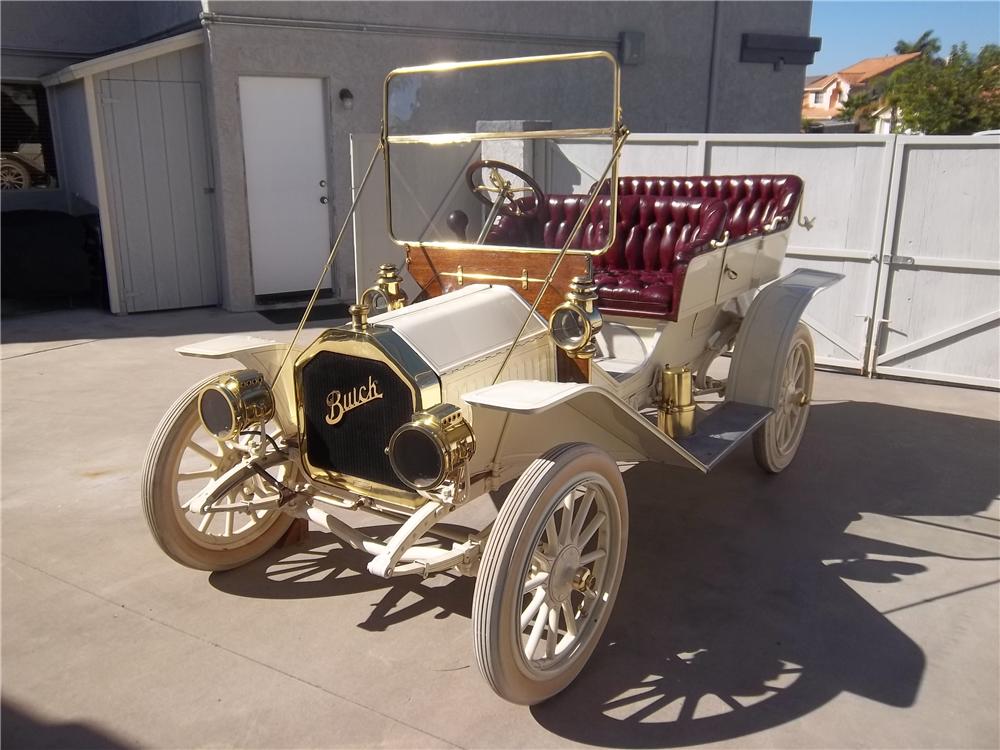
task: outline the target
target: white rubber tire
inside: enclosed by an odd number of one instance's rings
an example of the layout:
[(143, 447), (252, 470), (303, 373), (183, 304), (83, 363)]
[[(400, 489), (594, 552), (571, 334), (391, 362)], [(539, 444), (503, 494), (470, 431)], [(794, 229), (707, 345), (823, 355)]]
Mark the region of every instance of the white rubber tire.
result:
[[(628, 511), (625, 487), (618, 466), (608, 454), (592, 445), (576, 443), (557, 446), (533, 462), (515, 484), (500, 510), (484, 549), (479, 574), (476, 582), (472, 615), (476, 657), (481, 673), (498, 696), (515, 703), (530, 705), (544, 701), (567, 687), (583, 669), (598, 643), (609, 619), (619, 587), (624, 566), (628, 534)], [(573, 626), (577, 637), (554, 662), (551, 669), (539, 670), (526, 659), (523, 641), (525, 626), (521, 624), (525, 577), (529, 574), (550, 518), (555, 526), (555, 515), (577, 488), (597, 487), (603, 506), (590, 502), (586, 508), (606, 508), (606, 531), (601, 523), (601, 538), (609, 546), (591, 599), (592, 609), (579, 609)], [(560, 633), (559, 606), (552, 606), (557, 611), (555, 633)], [(583, 509), (583, 520), (594, 519)], [(563, 636), (569, 635), (569, 622)]]
[(798, 450), (808, 419), (813, 387), (815, 357), (813, 340), (808, 328), (800, 322), (793, 336), (784, 365), (780, 374), (781, 382), (780, 402), (775, 411), (753, 435), (753, 448), (756, 461), (763, 470), (772, 474), (780, 473), (792, 462)]
[(177, 399), (164, 416), (155, 431), (147, 451), (141, 474), (141, 497), (144, 516), (154, 540), (169, 557), (182, 565), (200, 570), (217, 571), (232, 569), (258, 558), (274, 546), (291, 524), (293, 517), (279, 511), (270, 511), (260, 530), (243, 543), (237, 539), (227, 546), (199, 544), (195, 535), (181, 526), (185, 522), (180, 516), (176, 480), (182, 454), (189, 438), (201, 426), (197, 411), (198, 397), (203, 388), (217, 379), (217, 375), (198, 383)]

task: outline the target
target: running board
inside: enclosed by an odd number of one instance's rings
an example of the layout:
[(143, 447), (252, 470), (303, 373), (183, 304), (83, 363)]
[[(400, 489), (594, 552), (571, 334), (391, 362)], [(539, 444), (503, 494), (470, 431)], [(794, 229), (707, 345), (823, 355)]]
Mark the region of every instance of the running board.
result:
[(705, 471), (710, 471), (739, 444), (756, 430), (771, 414), (773, 410), (765, 407), (736, 402), (726, 402), (712, 410), (700, 421), (696, 423), (694, 435), (677, 440), (683, 448), (705, 466)]
[[(689, 437), (676, 439), (676, 443), (695, 461), (703, 472), (711, 471), (724, 458), (759, 427), (771, 414), (773, 410), (769, 408), (737, 402), (726, 402), (707, 412), (695, 425), (695, 432)], [(643, 416), (655, 426), (656, 420), (656, 410), (644, 410)]]

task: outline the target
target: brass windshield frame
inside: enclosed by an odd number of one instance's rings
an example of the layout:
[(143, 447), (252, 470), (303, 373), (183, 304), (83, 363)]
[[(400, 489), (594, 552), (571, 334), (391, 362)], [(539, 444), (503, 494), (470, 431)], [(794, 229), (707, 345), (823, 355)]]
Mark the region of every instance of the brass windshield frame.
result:
[[(390, 154), (392, 143), (407, 144), (421, 143), (433, 146), (468, 142), (511, 139), (532, 140), (563, 138), (591, 138), (603, 136), (610, 138), (612, 164), (609, 171), (611, 206), (608, 237), (603, 247), (595, 249), (571, 249), (567, 252), (574, 255), (595, 256), (604, 254), (614, 241), (617, 225), (618, 168), (620, 147), (628, 133), (622, 122), (620, 103), (620, 67), (616, 58), (605, 50), (460, 62), (447, 62), (398, 68), (390, 72), (384, 80), (381, 142), (383, 147), (386, 206), (386, 224), (389, 237), (394, 244), (404, 247), (450, 250), (479, 250), (483, 251), (558, 255), (561, 248), (537, 248), (518, 246), (492, 245), (453, 241), (419, 241), (398, 239), (393, 232)], [(390, 80), (400, 76), (421, 73), (447, 72), (456, 70), (603, 58), (611, 63), (613, 73), (611, 125), (606, 128), (589, 128), (534, 131), (502, 131), (475, 133), (455, 133), (412, 135), (389, 135), (388, 98)]]

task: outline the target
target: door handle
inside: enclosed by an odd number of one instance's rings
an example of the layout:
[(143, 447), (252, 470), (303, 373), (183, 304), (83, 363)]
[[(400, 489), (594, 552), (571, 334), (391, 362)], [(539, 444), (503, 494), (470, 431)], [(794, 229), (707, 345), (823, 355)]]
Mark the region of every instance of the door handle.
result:
[(725, 275), (731, 280), (734, 280), (738, 278), (739, 274), (728, 266), (725, 266), (724, 271)]
[(327, 196), (321, 196), (319, 199), (320, 203), (324, 205), (328, 203), (328, 199)]

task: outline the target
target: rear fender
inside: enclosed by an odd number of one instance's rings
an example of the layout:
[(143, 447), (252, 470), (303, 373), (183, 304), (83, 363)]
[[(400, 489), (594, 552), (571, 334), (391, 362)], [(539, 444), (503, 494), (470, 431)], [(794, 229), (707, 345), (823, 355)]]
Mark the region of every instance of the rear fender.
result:
[(483, 453), (489, 452), (494, 466), (501, 468), (502, 482), (555, 445), (568, 442), (586, 442), (600, 447), (619, 462), (654, 461), (670, 465), (695, 468), (705, 471), (705, 467), (680, 445), (658, 430), (655, 425), (609, 391), (596, 385), (537, 381), (506, 381), (468, 394), (463, 398), (472, 408), (472, 422)]
[(843, 279), (844, 275), (808, 269), (799, 269), (764, 288), (751, 303), (735, 341), (735, 349), (726, 386), (726, 400), (776, 409), (779, 400), (780, 378), (796, 328), (807, 305), (817, 293)]

